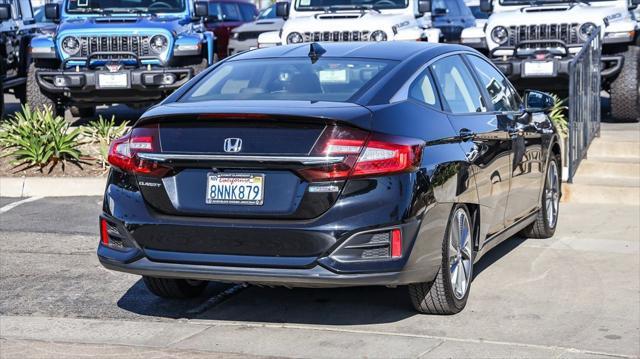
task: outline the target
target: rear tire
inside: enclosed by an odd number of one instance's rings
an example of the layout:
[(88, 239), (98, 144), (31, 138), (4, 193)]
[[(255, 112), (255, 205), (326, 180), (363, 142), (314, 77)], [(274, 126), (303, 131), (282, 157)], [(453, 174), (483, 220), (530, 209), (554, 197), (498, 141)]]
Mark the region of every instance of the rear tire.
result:
[[(523, 230), (521, 234), (529, 238), (544, 239), (552, 237), (554, 235), (557, 225), (559, 210), (560, 188), (561, 185), (559, 165), (559, 161), (557, 157), (551, 157), (547, 169), (545, 176), (545, 183), (541, 200), (541, 207), (533, 223)], [(553, 173), (555, 170), (555, 176)]]
[(611, 84), (610, 94), (611, 98), (611, 113), (613, 118), (618, 121), (638, 121), (640, 118), (640, 90), (639, 86), (640, 78), (640, 47), (636, 46), (629, 46), (626, 52), (620, 54), (624, 56), (624, 62), (623, 67), (619, 75)]
[(409, 295), (415, 309), (420, 313), (446, 315), (458, 313), (465, 307), (469, 295), (471, 281), (473, 277), (473, 227), (467, 207), (463, 203), (455, 206), (450, 216), (442, 248), (442, 263), (434, 281), (409, 285)]
[(182, 299), (193, 298), (201, 295), (204, 290), (207, 286), (209, 282), (181, 279), (159, 278), (153, 277), (143, 276), (143, 280), (147, 289), (155, 295), (163, 298), (174, 299)]
[(75, 117), (84, 118), (91, 117), (95, 116), (96, 111), (95, 107), (87, 107), (71, 106), (70, 109), (71, 115)]

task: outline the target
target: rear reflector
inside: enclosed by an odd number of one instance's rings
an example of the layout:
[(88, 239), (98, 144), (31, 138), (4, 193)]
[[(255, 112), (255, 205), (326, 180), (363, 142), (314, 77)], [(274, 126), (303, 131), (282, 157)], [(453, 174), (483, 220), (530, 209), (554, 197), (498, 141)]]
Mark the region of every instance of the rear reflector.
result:
[(109, 246), (109, 241), (108, 226), (107, 222), (104, 218), (100, 218), (100, 229), (101, 241), (103, 245), (108, 246)]
[(393, 258), (397, 258), (402, 256), (402, 237), (401, 230), (399, 229), (393, 229), (391, 232), (391, 257)]
[(331, 156), (343, 156), (343, 161), (339, 163), (321, 167), (304, 169), (299, 172), (304, 178), (311, 182), (316, 181), (339, 180), (358, 177), (379, 176), (412, 171), (418, 168), (421, 161), (421, 155), (424, 142), (415, 139), (377, 134), (370, 134), (360, 130), (336, 126), (329, 126), (323, 133), (312, 150), (312, 155)]

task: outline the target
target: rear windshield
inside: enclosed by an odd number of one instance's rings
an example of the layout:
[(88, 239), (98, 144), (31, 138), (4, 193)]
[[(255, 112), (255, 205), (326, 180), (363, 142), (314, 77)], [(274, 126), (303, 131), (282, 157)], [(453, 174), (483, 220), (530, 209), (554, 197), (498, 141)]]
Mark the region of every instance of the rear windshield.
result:
[(287, 100), (347, 102), (355, 94), (391, 68), (393, 64), (389, 61), (362, 59), (334, 59), (330, 58), (320, 59), (314, 63), (308, 58), (281, 58), (279, 59), (264, 59), (229, 61), (222, 64), (200, 81), (182, 97), (181, 102), (190, 102), (214, 100)]

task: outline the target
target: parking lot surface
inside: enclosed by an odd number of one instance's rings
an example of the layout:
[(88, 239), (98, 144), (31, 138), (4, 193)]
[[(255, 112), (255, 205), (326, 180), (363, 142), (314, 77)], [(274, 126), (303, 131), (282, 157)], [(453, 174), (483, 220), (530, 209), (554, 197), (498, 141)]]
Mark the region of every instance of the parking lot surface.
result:
[[(467, 309), (455, 316), (424, 316), (413, 311), (404, 288), (293, 289), (249, 287), (245, 288), (222, 284), (211, 284), (205, 296), (191, 301), (169, 301), (156, 298), (147, 292), (139, 277), (105, 270), (99, 264), (95, 254), (98, 237), (97, 217), (101, 206), (100, 197), (41, 198), (15, 206), (0, 215), (0, 333), (3, 357), (15, 357), (22, 353), (55, 357), (59, 352), (158, 357), (174, 356), (178, 353), (195, 357), (215, 353), (219, 356), (250, 355), (301, 357), (334, 357), (338, 356), (371, 357), (505, 357), (637, 357), (640, 353), (640, 265), (639, 260), (640, 208), (635, 206), (563, 204), (557, 235), (549, 240), (514, 238), (502, 244), (478, 263)], [(17, 200), (1, 198), (0, 209)]]

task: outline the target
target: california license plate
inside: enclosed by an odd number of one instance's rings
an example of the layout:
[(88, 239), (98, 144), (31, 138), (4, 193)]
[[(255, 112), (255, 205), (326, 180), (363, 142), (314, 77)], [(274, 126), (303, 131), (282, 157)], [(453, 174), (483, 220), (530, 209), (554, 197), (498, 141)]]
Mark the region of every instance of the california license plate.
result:
[(128, 88), (128, 73), (99, 73), (98, 76), (98, 84), (100, 88)]
[(255, 205), (262, 205), (264, 198), (264, 174), (232, 173), (210, 173), (207, 175), (206, 204)]
[(527, 77), (544, 76), (553, 76), (555, 69), (555, 65), (553, 61), (533, 61), (524, 63), (523, 76)]

